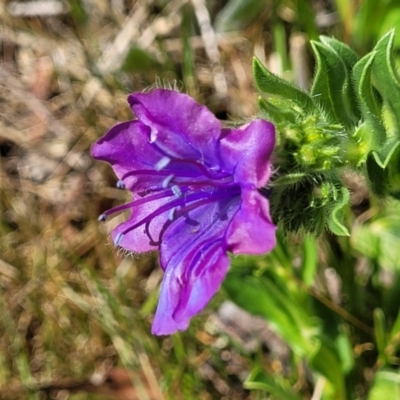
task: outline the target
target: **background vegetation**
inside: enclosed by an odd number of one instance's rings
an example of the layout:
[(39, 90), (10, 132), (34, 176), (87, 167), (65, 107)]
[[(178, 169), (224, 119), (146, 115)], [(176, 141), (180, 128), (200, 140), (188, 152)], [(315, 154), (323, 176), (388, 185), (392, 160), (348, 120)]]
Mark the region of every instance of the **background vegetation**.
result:
[[(187, 332), (160, 338), (150, 335), (151, 320), (157, 301), (157, 289), (162, 277), (155, 255), (127, 255), (115, 250), (107, 235), (118, 220), (98, 224), (97, 218), (104, 210), (125, 200), (126, 193), (115, 188), (116, 181), (109, 166), (94, 162), (89, 155), (90, 145), (116, 122), (132, 118), (125, 100), (128, 93), (156, 86), (174, 87), (186, 92), (208, 106), (222, 120), (246, 121), (257, 114), (255, 89), (251, 69), (252, 55), (256, 55), (270, 70), (307, 89), (312, 79), (314, 64), (308, 41), (323, 33), (348, 43), (361, 55), (371, 50), (380, 36), (400, 23), (400, 6), (397, 0), (279, 0), (119, 0), (15, 1), (0, 3), (0, 399), (118, 399), (291, 399), (400, 399), (399, 351), (400, 339), (399, 293), (400, 277), (400, 207), (398, 202), (372, 199), (365, 183), (356, 176), (348, 176), (353, 205), (347, 221), (352, 237), (339, 239), (333, 236), (280, 238), (279, 245), (269, 256), (256, 258), (242, 257), (233, 259), (231, 271), (222, 290), (204, 313), (194, 319)], [(394, 49), (400, 49), (399, 28)]]

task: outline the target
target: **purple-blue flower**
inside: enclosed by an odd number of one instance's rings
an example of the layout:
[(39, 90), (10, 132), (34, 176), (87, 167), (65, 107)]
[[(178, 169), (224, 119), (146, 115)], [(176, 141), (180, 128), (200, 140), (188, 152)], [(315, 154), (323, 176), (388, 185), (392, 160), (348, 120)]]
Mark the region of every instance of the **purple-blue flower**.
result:
[(132, 93), (127, 99), (137, 119), (117, 124), (92, 146), (93, 157), (110, 163), (119, 179), (118, 185), (132, 192), (133, 198), (131, 202), (105, 212), (100, 218), (104, 220), (108, 215), (125, 210), (131, 210), (129, 219), (115, 228), (112, 235), (115, 244), (133, 252), (145, 252), (159, 249), (161, 266), (165, 272), (161, 288), (159, 302), (152, 329), (153, 334), (170, 334), (188, 327), (190, 318), (202, 310), (220, 287), (229, 267), (228, 251), (234, 254), (260, 254), (270, 251), (275, 245), (275, 226), (271, 220), (268, 200), (258, 191), (268, 183), (271, 172), (270, 156), (275, 144), (275, 133), (273, 125), (266, 121), (259, 119), (239, 128), (224, 128), (211, 112), (189, 96), (170, 90), (159, 89), (146, 93)]

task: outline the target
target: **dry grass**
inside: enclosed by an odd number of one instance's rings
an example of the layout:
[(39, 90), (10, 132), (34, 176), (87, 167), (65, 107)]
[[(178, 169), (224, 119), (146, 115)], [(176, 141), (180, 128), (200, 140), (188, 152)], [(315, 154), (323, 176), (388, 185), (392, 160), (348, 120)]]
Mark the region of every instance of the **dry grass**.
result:
[[(149, 335), (151, 319), (157, 299), (157, 287), (162, 277), (155, 255), (135, 256), (118, 253), (109, 242), (107, 236), (115, 220), (99, 225), (97, 216), (111, 206), (125, 200), (126, 194), (115, 188), (115, 179), (108, 166), (93, 162), (89, 155), (90, 145), (117, 121), (132, 118), (124, 98), (130, 91), (142, 90), (157, 82), (176, 85), (206, 103), (222, 118), (229, 116), (245, 119), (255, 114), (255, 95), (251, 78), (250, 63), (254, 48), (265, 49), (268, 44), (268, 33), (263, 32), (263, 17), (247, 31), (218, 36), (210, 28), (210, 16), (202, 1), (193, 2), (194, 7), (185, 0), (162, 1), (140, 0), (132, 2), (91, 0), (84, 1), (53, 1), (50, 5), (9, 2), (0, 5), (0, 202), (0, 398), (5, 399), (167, 399), (254, 398), (240, 387), (250, 362), (219, 333), (211, 334), (203, 328), (207, 313), (196, 319), (187, 333), (169, 338), (156, 338)], [(136, 49), (131, 62), (123, 62), (132, 48)], [(200, 30), (196, 18), (202, 21)]]

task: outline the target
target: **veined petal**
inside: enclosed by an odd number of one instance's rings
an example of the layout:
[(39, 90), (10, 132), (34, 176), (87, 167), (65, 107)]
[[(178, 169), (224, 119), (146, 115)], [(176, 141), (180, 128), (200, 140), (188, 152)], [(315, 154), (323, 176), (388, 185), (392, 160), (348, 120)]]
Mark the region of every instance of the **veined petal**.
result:
[[(160, 246), (160, 261), (161, 265), (165, 270), (167, 265), (180, 265), (182, 260), (189, 255), (191, 258), (199, 256), (197, 250), (205, 243), (225, 238), (225, 233), (233, 217), (239, 209), (240, 205), (240, 195), (238, 194), (232, 197), (225, 197), (220, 200), (214, 199), (208, 203), (199, 206), (174, 221), (168, 228), (163, 235), (162, 242)], [(183, 280), (187, 278), (193, 270), (184, 269), (179, 272)]]
[(273, 124), (261, 119), (253, 121), (249, 124), (237, 129), (228, 129), (224, 130), (225, 134), (220, 144), (221, 159), (226, 170), (234, 172), (235, 181), (239, 183), (242, 187), (256, 188), (260, 188), (266, 185), (270, 176), (270, 164), (269, 160), (275, 144), (275, 130)]
[(210, 167), (219, 165), (216, 149), (221, 130), (220, 122), (215, 117), (205, 106), (201, 105), (189, 96), (172, 90), (157, 89), (147, 93), (136, 93), (129, 95), (128, 100), (133, 111), (139, 120), (151, 129), (150, 140), (169, 156), (179, 158), (188, 158), (207, 163)]
[[(166, 335), (174, 333), (178, 330), (185, 330), (188, 326), (191, 318), (203, 309), (218, 290), (229, 268), (229, 260), (221, 244), (220, 240), (216, 244), (203, 253), (202, 258), (197, 261), (198, 265), (193, 268), (198, 269), (199, 274), (191, 277), (190, 281), (181, 281), (179, 274), (179, 270), (184, 269), (184, 265), (177, 266), (169, 265), (165, 273), (161, 288), (159, 303), (152, 328), (153, 333), (159, 335)], [(185, 259), (181, 263), (189, 262), (189, 260)]]
[(199, 207), (189, 213), (188, 219), (180, 218), (168, 227), (164, 234), (160, 249), (160, 260), (165, 269), (165, 275), (160, 295), (159, 304), (153, 326), (153, 332), (159, 334), (166, 334), (186, 328), (191, 317), (203, 309), (219, 288), (229, 266), (229, 260), (226, 254), (225, 233), (230, 221), (239, 208), (240, 198), (237, 194), (235, 197), (212, 202)]
[(168, 211), (165, 212), (151, 219), (148, 224), (144, 223), (134, 229), (129, 229), (133, 226), (139, 223), (151, 214), (159, 209), (164, 205), (171, 201), (171, 197), (167, 197), (159, 200), (144, 203), (137, 206), (133, 206), (130, 218), (116, 227), (112, 233), (112, 237), (115, 243), (118, 237), (118, 245), (127, 250), (138, 253), (153, 251), (158, 249), (158, 244), (153, 243), (160, 239), (160, 235), (165, 224), (168, 219)]
[(159, 183), (162, 178), (157, 174), (147, 175), (133, 175), (131, 171), (146, 170), (152, 171), (157, 163), (163, 156), (149, 143), (150, 129), (139, 121), (127, 121), (114, 126), (101, 138), (92, 146), (91, 152), (93, 157), (99, 160), (105, 161), (111, 164), (118, 178), (123, 180), (126, 188), (137, 191), (143, 191), (154, 185)]
[(130, 219), (116, 227), (112, 234), (115, 244), (136, 253), (159, 249), (160, 253), (160, 263), (165, 272), (158, 306), (152, 330), (156, 334), (170, 334), (187, 328), (190, 318), (202, 310), (218, 290), (229, 267), (227, 252), (258, 254), (271, 250), (275, 243), (275, 228), (270, 217), (268, 200), (259, 193), (258, 189), (266, 185), (271, 173), (270, 156), (275, 143), (275, 133), (272, 124), (259, 119), (239, 129), (222, 129), (220, 123), (209, 110), (187, 95), (168, 90), (159, 89), (146, 93), (134, 93), (127, 98), (138, 120), (117, 124), (92, 147), (92, 154), (95, 158), (109, 162), (120, 180), (119, 187), (130, 189), (135, 200), (106, 211), (99, 217), (102, 221), (110, 215), (131, 209)]
[(269, 251), (276, 245), (276, 240), (275, 236), (276, 226), (272, 223), (269, 211), (269, 204), (268, 200), (255, 190), (242, 189), (241, 200), (241, 204), (240, 208), (234, 216), (227, 230), (226, 237), (228, 250), (235, 254), (240, 254), (244, 253), (258, 255)]

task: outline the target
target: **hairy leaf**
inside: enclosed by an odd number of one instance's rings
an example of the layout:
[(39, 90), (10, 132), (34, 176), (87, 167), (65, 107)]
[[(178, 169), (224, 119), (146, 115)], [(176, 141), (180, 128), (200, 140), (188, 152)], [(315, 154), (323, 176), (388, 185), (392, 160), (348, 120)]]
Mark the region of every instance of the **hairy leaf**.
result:
[(307, 114), (312, 114), (316, 112), (317, 108), (311, 97), (305, 92), (291, 84), (285, 80), (272, 73), (266, 69), (259, 59), (255, 57), (253, 60), (253, 72), (254, 78), (259, 89), (263, 92), (277, 97), (293, 103), (299, 107), (299, 112), (303, 111)]
[(393, 53), (394, 31), (393, 29), (383, 36), (375, 47), (374, 50), (376, 54), (373, 66), (373, 82), (387, 105), (394, 116), (397, 134), (400, 138), (400, 123), (399, 119), (400, 111), (400, 84), (399, 79), (396, 73), (395, 64)]
[(319, 42), (312, 41), (311, 43), (317, 60), (317, 69), (311, 91), (312, 96), (333, 122), (344, 124), (346, 126), (354, 126), (355, 120), (349, 109), (350, 101), (348, 97), (348, 93), (350, 82), (345, 62), (341, 58), (335, 51)]
[(343, 186), (338, 193), (339, 197), (328, 219), (328, 225), (331, 231), (335, 234), (341, 236), (349, 236), (349, 232), (347, 228), (343, 225), (344, 215), (349, 203), (350, 195), (348, 189)]
[(348, 46), (344, 43), (334, 38), (329, 37), (325, 36), (320, 36), (321, 43), (322, 43), (336, 53), (341, 59), (345, 63), (347, 77), (343, 89), (343, 94), (344, 106), (349, 108), (348, 112), (352, 114), (352, 117), (355, 123), (360, 119), (361, 115), (359, 110), (357, 98), (355, 93), (353, 87), (351, 80), (351, 73), (354, 66), (358, 62), (358, 57), (356, 53)]

